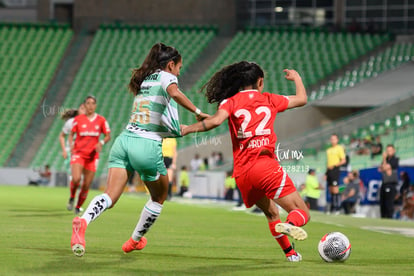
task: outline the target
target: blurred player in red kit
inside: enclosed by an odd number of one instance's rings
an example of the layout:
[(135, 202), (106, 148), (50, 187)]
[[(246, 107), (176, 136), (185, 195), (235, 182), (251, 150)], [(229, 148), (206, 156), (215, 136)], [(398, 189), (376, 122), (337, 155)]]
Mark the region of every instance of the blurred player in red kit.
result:
[[(75, 117), (71, 133), (69, 135), (68, 139), (72, 149), (71, 159), (70, 164), (71, 164), (72, 180), (70, 184), (70, 197), (67, 207), (68, 211), (73, 209), (77, 188), (80, 186), (82, 175), (83, 179), (77, 202), (74, 210), (75, 214), (79, 214), (81, 210), (81, 207), (87, 197), (90, 185), (94, 177), (97, 168), (99, 157), (99, 153), (104, 145), (110, 140), (110, 130), (109, 125), (104, 117), (96, 113), (96, 98), (93, 96), (87, 96), (84, 102), (86, 113)], [(104, 139), (100, 140), (100, 134), (104, 134)], [(73, 138), (76, 133), (76, 139), (73, 144)]]
[[(288, 261), (297, 262), (302, 260), (302, 256), (293, 249), (287, 235), (299, 240), (307, 239), (307, 233), (301, 226), (305, 225), (310, 217), (308, 208), (296, 189), (292, 181), (276, 159), (275, 151), (276, 135), (273, 129), (276, 114), (288, 109), (305, 105), (307, 101), (306, 91), (300, 76), (295, 70), (284, 69), (286, 79), (296, 83), (296, 95), (290, 96), (284, 96), (262, 92), (264, 85), (264, 71), (256, 64), (251, 62), (243, 61), (225, 67), (215, 74), (204, 87), (209, 103), (218, 103), (219, 107), (215, 115), (202, 121), (189, 126), (182, 126), (182, 135), (209, 130), (218, 126), (227, 119), (232, 140), (233, 148), (234, 171), (233, 175), (242, 194), (243, 201), (248, 208), (256, 204), (264, 213), (268, 221), (270, 231), (281, 247)], [(289, 213), (285, 223), (281, 222), (277, 204)]]

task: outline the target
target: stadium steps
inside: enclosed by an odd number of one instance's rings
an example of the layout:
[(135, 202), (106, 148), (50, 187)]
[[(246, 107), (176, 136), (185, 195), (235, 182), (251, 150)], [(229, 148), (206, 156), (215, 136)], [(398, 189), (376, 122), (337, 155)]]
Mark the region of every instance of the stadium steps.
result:
[(414, 42), (396, 42), (394, 43), (387, 43), (386, 47), (381, 49), (375, 53), (370, 54), (358, 63), (352, 64), (352, 66), (348, 67), (339, 75), (335, 76), (331, 76), (326, 80), (325, 84), (321, 85), (318, 89), (311, 92), (310, 99), (313, 100), (319, 100), (343, 91), (347, 88), (352, 88), (360, 84), (369, 79), (373, 79), (377, 77), (381, 74), (399, 67), (402, 65), (414, 60)]
[(322, 86), (327, 86), (330, 80), (333, 80), (345, 75), (347, 71), (351, 71), (355, 68), (359, 66), (363, 61), (367, 61), (370, 57), (375, 56), (381, 53), (386, 49), (391, 46), (394, 45), (394, 41), (385, 41), (376, 48), (364, 54), (356, 59), (351, 61), (343, 67), (338, 69), (328, 76), (314, 85), (310, 86), (307, 91), (311, 91), (309, 97), (310, 95), (309, 100), (317, 100), (312, 98), (312, 93), (315, 94), (318, 89)]
[[(64, 107), (63, 102), (80, 67), (93, 38), (93, 35), (88, 35), (84, 30), (74, 35), (73, 39), (68, 47), (51, 83), (50, 84), (47, 92), (42, 101), (42, 103), (36, 111), (29, 125), (6, 165), (13, 166), (28, 167), (30, 163), (38, 151), (46, 136), (48, 130), (56, 117), (60, 117), (61, 113), (67, 108), (76, 108), (76, 106), (72, 107)], [(56, 136), (56, 141), (59, 139)]]
[(188, 69), (186, 74), (182, 77), (180, 77), (180, 85), (183, 91), (185, 92), (191, 89), (212, 64), (218, 57), (232, 39), (232, 37), (216, 36), (209, 45), (204, 51), (202, 56), (199, 57)]

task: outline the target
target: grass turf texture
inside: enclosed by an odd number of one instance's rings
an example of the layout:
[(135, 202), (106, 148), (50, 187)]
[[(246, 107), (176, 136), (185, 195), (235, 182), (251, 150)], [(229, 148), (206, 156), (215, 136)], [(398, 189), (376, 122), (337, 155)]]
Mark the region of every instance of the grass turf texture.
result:
[[(278, 244), (271, 236), (264, 216), (231, 211), (233, 205), (217, 204), (196, 204), (188, 202), (166, 202), (161, 216), (147, 235), (148, 241), (147, 247), (143, 251), (124, 254), (121, 248), (122, 244), (129, 238), (148, 196), (123, 195), (113, 210), (108, 210), (97, 220), (89, 225), (86, 235), (86, 254), (80, 258), (73, 255), (70, 248), (71, 222), (74, 215), (65, 209), (69, 193), (67, 188), (23, 187), (0, 186), (0, 275), (202, 275), (396, 275), (412, 275), (414, 267), (414, 239), (396, 232), (388, 233), (399, 229), (414, 230), (414, 223), (389, 220), (355, 218), (346, 216), (329, 216), (319, 213), (312, 213), (312, 220), (305, 228), (309, 235), (307, 240), (296, 243), (296, 247), (303, 257), (302, 263), (288, 263)], [(320, 239), (326, 232), (339, 231), (349, 236), (352, 246), (351, 257), (344, 263), (326, 263), (319, 257), (317, 246)], [(87, 203), (99, 192), (91, 190)], [(379, 232), (361, 228), (383, 227)]]

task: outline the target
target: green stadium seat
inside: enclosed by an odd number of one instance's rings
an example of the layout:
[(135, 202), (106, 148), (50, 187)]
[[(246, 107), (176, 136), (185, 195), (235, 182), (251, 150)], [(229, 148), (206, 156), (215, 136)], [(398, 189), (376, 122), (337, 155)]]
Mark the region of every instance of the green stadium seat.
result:
[[(72, 30), (67, 27), (61, 26), (57, 28), (51, 25), (27, 24), (11, 24), (13, 25), (0, 24), (0, 72), (5, 72), (0, 79), (0, 98), (1, 102), (7, 102), (12, 109), (3, 109), (4, 114), (10, 114), (10, 116), (4, 116), (0, 117), (0, 124), (4, 125), (8, 125), (10, 131), (7, 136), (1, 136), (0, 140), (0, 144), (9, 146), (3, 148), (0, 166), (6, 161), (16, 146), (21, 136), (28, 125), (34, 112), (39, 105), (42, 98), (62, 56), (73, 34)], [(21, 78), (29, 74), (30, 78)]]

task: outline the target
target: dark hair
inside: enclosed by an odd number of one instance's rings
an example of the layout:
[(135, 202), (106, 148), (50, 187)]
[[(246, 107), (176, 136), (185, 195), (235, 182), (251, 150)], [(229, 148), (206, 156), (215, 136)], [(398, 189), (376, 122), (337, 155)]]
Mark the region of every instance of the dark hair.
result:
[(158, 43), (153, 45), (150, 51), (146, 57), (142, 64), (140, 68), (133, 69), (131, 78), (128, 87), (130, 91), (135, 95), (139, 93), (141, 85), (145, 78), (154, 73), (158, 69), (165, 69), (169, 61), (174, 61), (175, 65), (180, 61), (182, 57), (178, 51), (174, 47), (168, 46), (162, 43)]
[(359, 171), (358, 170), (354, 170), (353, 169), (352, 174), (355, 178), (359, 178)]
[(256, 85), (258, 79), (264, 77), (264, 73), (260, 66), (252, 62), (243, 61), (226, 66), (219, 71), (215, 73), (211, 79), (201, 88), (202, 92), (205, 88), (205, 93), (209, 103), (219, 103), (225, 99), (232, 97), (242, 89), (247, 86), (251, 85), (255, 88), (257, 88)]
[(61, 119), (66, 121), (67, 120), (71, 118), (76, 117), (78, 114), (78, 110), (76, 109), (70, 109), (66, 110), (62, 113), (61, 118)]
[[(66, 121), (67, 120), (71, 118), (73, 118), (77, 116), (78, 114), (79, 116), (79, 108), (77, 109), (69, 109), (64, 111), (61, 115), (61, 119)], [(82, 103), (78, 106), (80, 107), (81, 106), (85, 104), (83, 103)]]
[(385, 147), (391, 147), (395, 149), (394, 145), (393, 144), (389, 144)]
[(88, 99), (92, 99), (96, 102), (95, 103), (97, 102), (96, 97), (92, 95), (88, 95), (85, 99), (84, 102), (85, 104)]

